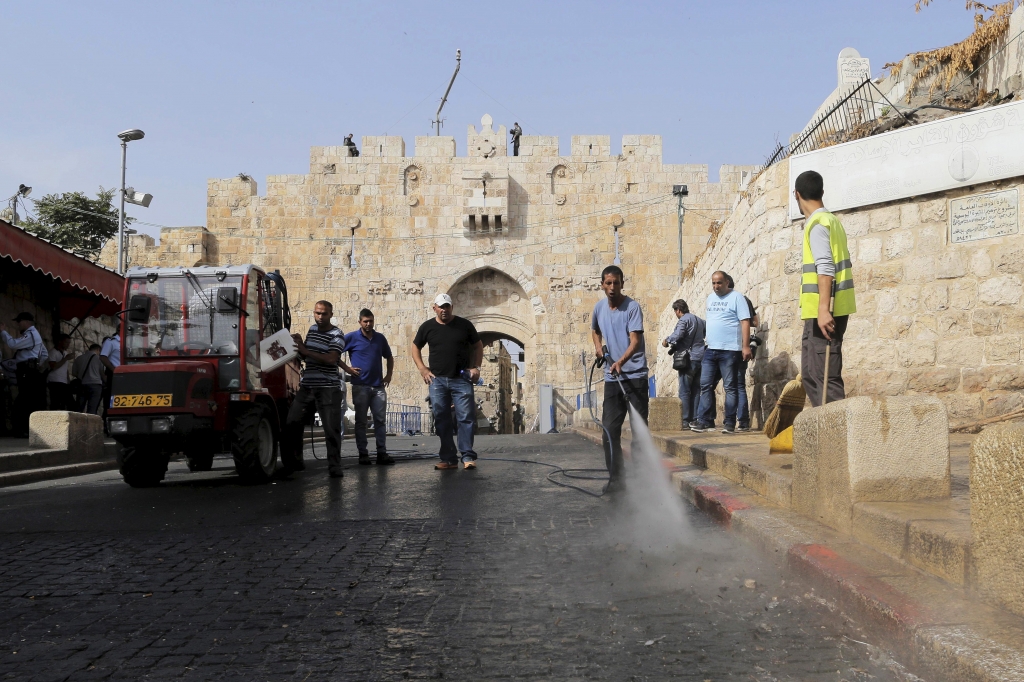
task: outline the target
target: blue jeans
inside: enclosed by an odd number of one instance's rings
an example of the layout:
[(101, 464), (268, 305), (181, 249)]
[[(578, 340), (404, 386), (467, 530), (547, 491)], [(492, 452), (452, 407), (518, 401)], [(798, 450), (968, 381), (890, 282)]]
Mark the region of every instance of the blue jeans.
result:
[(700, 394), (700, 385), (702, 370), (702, 360), (691, 363), (691, 368), (686, 372), (678, 373), (679, 382), (678, 389), (678, 396), (682, 403), (683, 419), (688, 422), (693, 421), (698, 413)]
[(701, 369), (701, 394), (698, 421), (705, 426), (714, 426), (715, 390), (718, 380), (722, 378), (725, 394), (725, 408), (724, 427), (735, 428), (738, 399), (737, 381), (737, 365), (742, 362), (741, 352), (706, 348)]
[[(436, 431), (440, 441), (439, 457), (442, 461), (452, 464), (457, 464), (459, 452), (463, 461), (476, 461), (477, 455), (473, 449), (475, 414), (474, 392), (472, 383), (464, 378), (435, 377), (429, 386), (429, 395)], [(457, 451), (453, 436), (456, 424), (453, 424), (452, 405), (454, 405), (455, 420), (457, 424)]]
[(750, 427), (750, 417), (748, 399), (746, 387), (746, 375), (749, 361), (740, 361), (736, 367), (736, 379), (738, 395), (737, 412), (736, 418), (738, 426), (745, 427)]
[(386, 435), (387, 431), (386, 420), (387, 396), (385, 389), (381, 386), (371, 386), (352, 384), (352, 397), (355, 416), (355, 427), (354, 431), (357, 449), (361, 456), (368, 456), (367, 421), (367, 409), (372, 414), (374, 425), (375, 446), (377, 455), (386, 454)]

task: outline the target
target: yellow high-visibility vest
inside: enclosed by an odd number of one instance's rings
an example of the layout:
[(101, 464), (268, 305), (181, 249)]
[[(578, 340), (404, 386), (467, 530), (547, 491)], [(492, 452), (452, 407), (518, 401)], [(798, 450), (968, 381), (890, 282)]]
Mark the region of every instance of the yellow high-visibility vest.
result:
[(816, 266), (810, 245), (810, 235), (813, 225), (822, 224), (829, 230), (831, 250), (836, 267), (832, 293), (834, 297), (833, 316), (845, 316), (856, 312), (856, 308), (852, 267), (845, 230), (839, 220), (831, 212), (819, 211), (808, 220), (804, 228), (802, 280), (800, 299), (801, 319), (813, 319), (818, 317), (819, 296)]

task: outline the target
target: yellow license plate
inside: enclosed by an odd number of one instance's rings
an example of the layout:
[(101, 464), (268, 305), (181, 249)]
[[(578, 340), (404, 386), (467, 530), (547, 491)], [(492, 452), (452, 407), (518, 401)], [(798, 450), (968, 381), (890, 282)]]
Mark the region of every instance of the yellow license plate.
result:
[(112, 403), (113, 408), (154, 407), (168, 407), (172, 405), (172, 394), (136, 394), (134, 395), (121, 395), (113, 396)]

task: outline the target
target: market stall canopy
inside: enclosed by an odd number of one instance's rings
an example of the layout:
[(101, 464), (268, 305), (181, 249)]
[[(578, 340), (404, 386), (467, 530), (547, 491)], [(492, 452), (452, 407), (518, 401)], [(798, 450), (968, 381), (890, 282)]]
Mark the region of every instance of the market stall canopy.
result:
[(0, 221), (0, 256), (4, 257), (59, 281), (59, 315), (62, 320), (92, 316), (109, 315), (119, 312), (123, 300), (124, 278), (112, 270), (96, 264), (87, 259), (4, 221)]

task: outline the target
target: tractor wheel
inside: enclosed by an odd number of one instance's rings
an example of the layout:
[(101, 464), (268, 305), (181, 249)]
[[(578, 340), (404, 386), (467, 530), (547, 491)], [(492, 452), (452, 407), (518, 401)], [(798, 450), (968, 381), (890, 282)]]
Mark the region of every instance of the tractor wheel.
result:
[(121, 448), (118, 456), (120, 471), (125, 482), (134, 488), (156, 487), (164, 478), (169, 460), (169, 453), (156, 446), (150, 447), (146, 446), (126, 445)]
[(190, 443), (185, 450), (186, 461), (190, 472), (208, 471), (212, 469), (213, 461), (215, 453), (212, 444), (206, 443)]
[(266, 483), (271, 479), (276, 469), (277, 449), (277, 438), (269, 415), (265, 408), (259, 406), (238, 414), (233, 420), (231, 450), (238, 474), (244, 481), (252, 483)]

